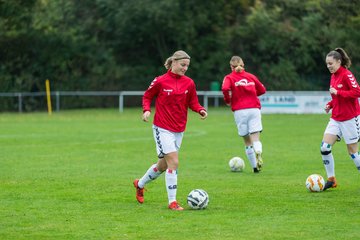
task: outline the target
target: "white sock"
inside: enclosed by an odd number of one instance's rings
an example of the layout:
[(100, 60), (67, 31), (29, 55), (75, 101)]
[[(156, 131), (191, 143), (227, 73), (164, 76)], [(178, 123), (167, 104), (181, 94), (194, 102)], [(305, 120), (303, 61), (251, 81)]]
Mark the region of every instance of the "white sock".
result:
[(356, 166), (359, 171), (360, 171), (360, 157), (359, 152), (355, 153), (350, 155)]
[(335, 168), (334, 159), (331, 150), (331, 145), (325, 142), (322, 142), (321, 147), (321, 154), (323, 162), (327, 175), (328, 178), (331, 177), (335, 176)]
[(153, 164), (147, 171), (141, 179), (139, 180), (138, 185), (141, 188), (143, 188), (145, 185), (146, 184), (151, 181), (154, 180), (161, 175), (162, 171), (161, 173), (156, 167), (156, 164)]
[(322, 157), (325, 168), (327, 175), (328, 179), (330, 177), (336, 176), (335, 175), (334, 159), (332, 153), (331, 153), (327, 155), (322, 155)]
[(257, 167), (256, 158), (255, 152), (252, 146), (246, 146), (245, 148), (245, 152), (248, 159), (252, 167), (252, 168), (256, 168)]
[(259, 141), (254, 141), (253, 144), (253, 146), (255, 153), (260, 153), (261, 155), (262, 151), (262, 143)]
[(167, 169), (165, 175), (165, 180), (167, 192), (168, 196), (169, 204), (174, 201), (176, 201), (177, 183), (177, 171), (175, 170)]

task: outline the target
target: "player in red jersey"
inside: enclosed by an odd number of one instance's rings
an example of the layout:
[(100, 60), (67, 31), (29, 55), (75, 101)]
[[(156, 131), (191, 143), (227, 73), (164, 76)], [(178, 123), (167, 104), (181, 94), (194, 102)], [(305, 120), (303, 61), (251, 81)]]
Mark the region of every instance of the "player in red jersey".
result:
[(330, 120), (326, 128), (321, 145), (321, 153), (328, 179), (323, 190), (330, 188), (335, 188), (337, 184), (335, 176), (334, 159), (331, 150), (336, 141), (343, 138), (347, 146), (347, 149), (358, 170), (360, 171), (360, 157), (358, 151), (358, 145), (360, 130), (360, 117), (359, 119), (360, 111), (359, 102), (358, 98), (360, 97), (360, 88), (353, 74), (348, 69), (351, 65), (351, 61), (346, 52), (341, 48), (337, 48), (334, 50), (329, 52), (326, 57), (326, 61), (327, 67), (331, 74), (330, 85), (330, 92), (332, 100), (326, 104), (325, 109), (326, 113), (332, 111)]
[(164, 74), (154, 79), (144, 94), (143, 99), (143, 121), (148, 122), (151, 112), (151, 102), (155, 97), (155, 112), (153, 124), (153, 131), (158, 157), (157, 163), (153, 164), (141, 178), (134, 181), (134, 185), (136, 189), (136, 197), (139, 203), (143, 203), (144, 199), (143, 194), (145, 185), (158, 177), (165, 171), (165, 181), (169, 203), (169, 209), (176, 210), (183, 210), (176, 200), (177, 182), (178, 154), (181, 144), (187, 121), (188, 108), (199, 113), (202, 119), (207, 118), (207, 111), (199, 103), (194, 81), (185, 75), (190, 63), (190, 57), (186, 52), (179, 50), (166, 60), (165, 67), (168, 71)]
[(262, 131), (261, 112), (260, 113), (261, 105), (258, 97), (266, 92), (264, 85), (260, 82), (256, 76), (245, 71), (243, 60), (238, 56), (233, 56), (230, 61), (231, 73), (225, 76), (222, 86), (222, 90), (224, 97), (225, 103), (230, 106), (233, 112), (239, 135), (244, 138), (245, 146), (245, 150), (247, 157), (251, 164), (255, 173), (259, 172), (263, 164), (262, 155), (262, 144), (260, 140), (260, 132)]

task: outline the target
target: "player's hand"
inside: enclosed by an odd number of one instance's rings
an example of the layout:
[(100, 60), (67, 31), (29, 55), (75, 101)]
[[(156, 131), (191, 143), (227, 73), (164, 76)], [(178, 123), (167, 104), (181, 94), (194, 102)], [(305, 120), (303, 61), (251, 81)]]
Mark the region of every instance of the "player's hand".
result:
[(331, 87), (330, 86), (329, 92), (330, 90), (330, 94), (337, 95), (337, 90), (335, 88)]
[(324, 109), (326, 113), (330, 113), (329, 112), (331, 108), (328, 104), (327, 104)]
[(149, 111), (145, 111), (142, 116), (142, 120), (145, 122), (148, 122), (149, 118), (151, 114), (151, 112)]
[(201, 119), (206, 119), (208, 115), (206, 111), (205, 110), (201, 110), (199, 113), (201, 117)]

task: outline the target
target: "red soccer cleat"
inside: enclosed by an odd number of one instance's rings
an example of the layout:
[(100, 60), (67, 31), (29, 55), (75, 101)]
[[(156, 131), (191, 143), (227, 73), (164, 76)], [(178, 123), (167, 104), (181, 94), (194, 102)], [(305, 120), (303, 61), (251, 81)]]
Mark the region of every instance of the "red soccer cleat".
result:
[(137, 179), (135, 179), (133, 183), (135, 188), (136, 188), (136, 198), (138, 202), (142, 204), (144, 201), (144, 188), (139, 188), (138, 184), (139, 180)]
[(185, 209), (181, 207), (177, 202), (178, 201), (174, 201), (170, 203), (168, 207), (169, 209), (177, 211), (181, 211)]

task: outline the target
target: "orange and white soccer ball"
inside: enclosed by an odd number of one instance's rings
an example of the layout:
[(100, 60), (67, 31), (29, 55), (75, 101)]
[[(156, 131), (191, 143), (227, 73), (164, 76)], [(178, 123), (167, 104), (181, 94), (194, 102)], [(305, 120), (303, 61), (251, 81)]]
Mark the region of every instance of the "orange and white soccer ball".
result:
[(308, 176), (306, 180), (306, 187), (309, 191), (314, 192), (319, 192), (323, 191), (325, 185), (325, 181), (323, 177), (321, 175), (317, 174), (313, 174), (309, 176)]

